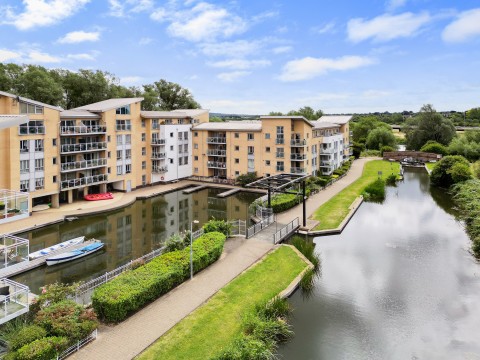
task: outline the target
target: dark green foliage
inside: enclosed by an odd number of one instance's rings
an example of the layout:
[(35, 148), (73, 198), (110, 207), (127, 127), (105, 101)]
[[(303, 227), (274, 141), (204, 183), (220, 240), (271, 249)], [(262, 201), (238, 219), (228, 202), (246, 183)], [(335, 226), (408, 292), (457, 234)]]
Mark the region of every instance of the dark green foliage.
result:
[(466, 158), (471, 161), (475, 161), (480, 159), (480, 131), (476, 130), (469, 130), (465, 132), (464, 136), (455, 138), (451, 141), (448, 147), (448, 152), (453, 155), (460, 155)]
[(379, 178), (374, 181), (365, 187), (365, 188), (362, 194), (364, 198), (365, 201), (378, 202), (382, 202), (385, 198), (385, 182), (383, 179)]
[(374, 129), (369, 132), (366, 141), (366, 145), (367, 149), (380, 150), (384, 146), (394, 147), (396, 144), (396, 139), (392, 132), (390, 128), (387, 128), (382, 126)]
[(256, 180), (257, 178), (257, 174), (256, 172), (252, 172), (250, 173), (242, 174), (237, 177), (236, 179), (236, 183), (241, 186), (244, 187), (248, 184)]
[(454, 184), (458, 182), (468, 180), (471, 176), (471, 172), (469, 166), (469, 162), (462, 156), (455, 155), (453, 156), (447, 156), (442, 158), (433, 169), (430, 176), (433, 185), (447, 188)]
[(315, 283), (315, 279), (316, 275), (313, 269), (308, 269), (304, 274), (301, 279), (299, 286), (302, 291), (302, 296), (305, 298), (310, 298), (313, 293)]
[(224, 220), (217, 220), (213, 219), (206, 222), (203, 226), (204, 233), (218, 232), (223, 234), (227, 237), (229, 237), (231, 233), (232, 225), (228, 222)]
[(247, 336), (251, 336), (257, 339), (260, 339), (267, 343), (274, 342), (285, 342), (294, 335), (289, 325), (282, 319), (276, 318), (266, 318), (256, 315), (255, 315), (248, 318), (244, 323), (244, 332)]
[(425, 152), (440, 154), (440, 155), (445, 156), (448, 154), (448, 150), (447, 150), (446, 146), (443, 145), (435, 141), (429, 140), (426, 144), (421, 147), (420, 151)]
[(385, 152), (390, 152), (395, 151), (395, 148), (391, 146), (382, 146), (380, 150), (381, 155), (382, 157)]
[(391, 175), (388, 175), (385, 181), (386, 185), (391, 186), (396, 186), (397, 176), (398, 175), (393, 174), (389, 174)]
[(257, 306), (256, 308), (256, 312), (260, 317), (265, 318), (286, 318), (291, 315), (293, 310), (289, 302), (284, 298), (277, 296), (272, 300), (265, 305)]
[(36, 340), (24, 346), (17, 351), (13, 353), (9, 354), (8, 359), (23, 360), (51, 360), (56, 358), (59, 353), (60, 353), (68, 347), (68, 339), (65, 337), (44, 337), (44, 338)]
[(301, 196), (293, 194), (278, 194), (271, 198), (271, 206), (273, 210), (274, 213), (279, 213), (287, 210), (295, 206), (301, 202)]
[(47, 336), (47, 333), (45, 329), (39, 326), (35, 325), (29, 325), (21, 328), (12, 335), (8, 345), (10, 351), (15, 351), (28, 344), (36, 340)]
[[(390, 126), (382, 122), (375, 116), (366, 116), (361, 118), (357, 121), (351, 124), (351, 128), (353, 132), (353, 141), (355, 147), (355, 143), (363, 143), (363, 144), (367, 143), (368, 138), (370, 133), (375, 129), (383, 129), (391, 133), (391, 129)], [(384, 145), (388, 145), (386, 142)], [(380, 149), (377, 146), (376, 149)]]
[(323, 111), (319, 109), (315, 111), (315, 110), (309, 106), (304, 106), (306, 107), (302, 107), (297, 110), (292, 110), (287, 113), (288, 114), (284, 114), (281, 112), (275, 112), (273, 111), (269, 113), (269, 116), (282, 116), (286, 115), (291, 116), (302, 116), (306, 118), (308, 120), (317, 120), (321, 117), (323, 116)]
[(143, 85), (144, 91), (143, 93), (144, 101), (142, 105), (143, 110), (160, 110), (169, 111), (177, 109), (193, 109), (200, 108), (200, 104), (197, 103), (188, 89), (183, 88), (178, 84), (161, 79), (160, 80), (148, 85)]
[[(92, 304), (99, 317), (110, 322), (119, 322), (148, 303), (156, 299), (189, 278), (190, 261), (189, 254), (189, 248), (184, 249), (160, 255), (149, 263), (134, 270), (126, 272), (109, 282), (95, 289), (92, 298)], [(194, 272), (198, 272), (217, 260), (221, 255), (226, 236), (221, 233), (213, 232), (202, 235), (193, 244), (193, 264)]]
[(321, 270), (320, 256), (315, 252), (315, 242), (306, 240), (303, 236), (296, 235), (291, 238), (291, 244), (301, 252), (314, 266), (313, 270), (315, 274), (319, 275)]
[(78, 286), (78, 283), (68, 284), (64, 284), (54, 283), (45, 286), (41, 288), (40, 294), (30, 306), (30, 310), (29, 312), (33, 317), (39, 311), (44, 308), (56, 303), (60, 302), (69, 297), (73, 297), (75, 294), (75, 290)]
[(233, 344), (219, 355), (212, 358), (211, 360), (271, 360), (276, 358), (274, 352), (275, 348), (274, 344), (265, 342), (250, 336), (245, 336), (245, 335), (235, 340)]
[[(170, 252), (184, 249), (187, 244), (185, 241), (186, 239), (182, 237), (178, 234), (174, 234), (168, 238), (165, 243), (165, 250), (166, 252)], [(189, 245), (189, 241), (188, 239), (188, 243)]]

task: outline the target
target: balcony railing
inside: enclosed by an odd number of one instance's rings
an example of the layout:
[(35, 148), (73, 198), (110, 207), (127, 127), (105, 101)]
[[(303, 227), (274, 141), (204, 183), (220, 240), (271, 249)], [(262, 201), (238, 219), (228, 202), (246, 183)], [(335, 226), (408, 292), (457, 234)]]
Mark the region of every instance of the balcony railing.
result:
[(211, 149), (207, 150), (207, 155), (210, 156), (217, 156), (226, 157), (226, 150), (218, 150)]
[(210, 144), (226, 144), (226, 137), (208, 137), (207, 139), (207, 143)]
[(63, 135), (73, 135), (94, 134), (105, 134), (106, 132), (106, 126), (100, 125), (94, 125), (92, 126), (61, 126), (60, 129), (60, 134)]
[(108, 181), (108, 175), (106, 174), (99, 174), (101, 175), (96, 175), (79, 178), (69, 180), (65, 180), (61, 181), (61, 190), (70, 189), (80, 187), (93, 185), (101, 183)]
[(284, 153), (276, 153), (276, 158), (284, 158)]
[(208, 161), (207, 163), (207, 167), (210, 168), (215, 168), (226, 169), (226, 162), (220, 162), (212, 161)]
[(336, 151), (335, 150), (334, 148), (329, 148), (325, 149), (321, 148), (320, 151), (321, 156), (323, 154), (332, 154)]
[(276, 138), (276, 142), (274, 143), (279, 144), (283, 144), (285, 143), (285, 139), (283, 138)]
[(41, 134), (45, 134), (45, 126), (19, 126), (19, 135), (26, 135)]
[(131, 125), (125, 124), (119, 125), (121, 124), (117, 124), (116, 127), (116, 131), (131, 131)]
[(70, 144), (63, 144), (61, 147), (61, 153), (73, 153), (77, 152), (96, 151), (101, 151), (106, 149), (107, 147), (107, 142), (94, 142), (90, 143)]
[(290, 173), (295, 174), (304, 174), (306, 173), (306, 169), (305, 168), (297, 167), (293, 167), (290, 169)]
[(166, 153), (152, 153), (151, 158), (154, 159), (165, 159), (166, 157)]
[(166, 173), (168, 170), (168, 166), (153, 166), (152, 169), (152, 173)]
[(331, 161), (321, 161), (320, 163), (320, 167), (325, 167), (329, 168), (333, 166), (333, 162)]
[(305, 139), (303, 140), (292, 140), (290, 141), (290, 145), (293, 147), (302, 147), (307, 145), (307, 141)]
[(303, 161), (307, 159), (306, 154), (291, 154), (290, 159), (294, 161)]
[(102, 167), (107, 165), (107, 159), (97, 159), (80, 161), (63, 163), (61, 165), (61, 170), (62, 172), (66, 172), (86, 169), (91, 168)]
[(151, 144), (154, 145), (165, 145), (166, 141), (167, 140), (163, 139), (154, 138), (151, 140)]

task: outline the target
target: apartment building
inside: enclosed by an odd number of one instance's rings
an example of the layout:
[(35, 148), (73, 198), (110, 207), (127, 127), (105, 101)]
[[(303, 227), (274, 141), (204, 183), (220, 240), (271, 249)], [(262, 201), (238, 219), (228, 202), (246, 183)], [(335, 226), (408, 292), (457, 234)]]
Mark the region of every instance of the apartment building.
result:
[(222, 123), (203, 123), (193, 127), (193, 175), (202, 178), (234, 179), (241, 174), (256, 172), (258, 176), (268, 176), (281, 173), (288, 173), (317, 175), (330, 174), (346, 160), (350, 153), (350, 133), (348, 127), (349, 117), (331, 117), (325, 116), (316, 121), (309, 121), (301, 116), (262, 116), (259, 121), (237, 121)]

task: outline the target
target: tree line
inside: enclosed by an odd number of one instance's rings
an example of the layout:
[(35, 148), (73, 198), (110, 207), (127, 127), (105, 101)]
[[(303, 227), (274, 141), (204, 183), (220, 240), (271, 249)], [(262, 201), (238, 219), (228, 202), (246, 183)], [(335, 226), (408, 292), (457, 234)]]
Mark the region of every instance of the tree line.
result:
[(20, 65), (12, 63), (0, 63), (0, 90), (11, 93), (55, 106), (59, 106), (66, 109), (74, 108), (112, 98), (143, 97), (142, 110), (161, 110), (168, 111), (183, 108), (189, 109), (200, 108), (200, 104), (196, 101), (190, 91), (175, 83), (162, 79), (151, 84), (145, 84), (140, 87), (134, 86), (128, 87), (120, 85), (120, 80), (114, 74), (99, 70), (81, 69), (77, 71), (72, 71), (64, 69), (48, 69), (44, 67), (35, 65)]

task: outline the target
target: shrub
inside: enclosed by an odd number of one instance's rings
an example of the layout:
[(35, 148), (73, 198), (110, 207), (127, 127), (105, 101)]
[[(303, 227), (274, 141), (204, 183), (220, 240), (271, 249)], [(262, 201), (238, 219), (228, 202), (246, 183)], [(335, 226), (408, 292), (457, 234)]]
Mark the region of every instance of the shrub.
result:
[(342, 168), (338, 168), (334, 170), (333, 173), (335, 175), (340, 176), (344, 174), (345, 172), (346, 171)]
[(221, 233), (228, 237), (230, 236), (231, 232), (232, 225), (228, 222), (223, 220), (217, 220), (214, 219), (210, 220), (205, 224), (203, 226), (204, 233), (217, 232)]
[(271, 206), (273, 210), (274, 213), (279, 213), (287, 210), (297, 205), (301, 200), (301, 199), (298, 195), (292, 194), (276, 194), (271, 200)]
[(396, 186), (397, 176), (398, 175), (393, 174), (389, 174), (391, 175), (388, 175), (385, 181), (387, 186)]
[(67, 348), (68, 344), (68, 339), (65, 337), (45, 337), (34, 341), (24, 346), (10, 356), (11, 359), (20, 360), (48, 360), (55, 359), (57, 355)]
[[(471, 172), (469, 168), (469, 162), (462, 156), (455, 155), (453, 156), (446, 156), (441, 159), (432, 170), (430, 177), (433, 185), (447, 188), (456, 183), (462, 181), (471, 177)], [(461, 166), (455, 164), (457, 164), (464, 164)]]
[(284, 298), (277, 296), (271, 301), (264, 305), (256, 306), (256, 313), (260, 316), (264, 318), (280, 318), (285, 319), (291, 314), (293, 310), (289, 302)]
[(170, 252), (178, 250), (185, 248), (184, 238), (183, 238), (178, 234), (173, 234), (166, 240), (165, 245), (166, 249), (165, 250), (166, 252)]
[(13, 351), (17, 350), (26, 345), (36, 340), (47, 336), (46, 330), (39, 326), (35, 325), (29, 325), (19, 329), (19, 330), (14, 333), (9, 342), (9, 351)]
[(303, 237), (298, 235), (294, 235), (291, 242), (294, 247), (298, 250), (314, 265), (314, 273), (319, 274), (321, 269), (320, 266), (320, 259), (319, 255), (315, 253), (315, 244), (311, 241), (306, 241)]
[[(92, 298), (92, 304), (99, 317), (110, 322), (119, 322), (148, 303), (156, 299), (184, 281), (189, 277), (190, 264), (189, 248), (167, 253), (161, 255), (142, 267), (122, 274), (113, 280), (95, 289)], [(223, 246), (226, 238), (224, 234), (216, 232), (212, 232), (200, 236), (193, 244), (193, 266), (194, 272), (198, 272), (217, 260), (223, 251)]]
[(321, 176), (315, 178), (314, 183), (319, 186), (324, 187), (332, 180), (331, 177)]
[(383, 179), (379, 178), (374, 181), (365, 187), (364, 191), (362, 193), (363, 196), (366, 201), (378, 202), (382, 202), (385, 198), (385, 182)]
[(391, 152), (396, 151), (394, 150), (396, 149), (391, 146), (382, 146), (380, 150), (381, 155), (382, 157), (385, 152)]
[(78, 286), (78, 283), (66, 284), (53, 283), (45, 286), (41, 288), (40, 294), (34, 301), (30, 306), (30, 313), (33, 317), (40, 310), (53, 304), (60, 302), (69, 297), (73, 297), (75, 295), (75, 291)]
[(361, 156), (362, 157), (379, 157), (381, 155), (379, 150), (364, 150), (366, 151), (362, 151)]
[(65, 337), (71, 340), (81, 340), (91, 333), (98, 325), (95, 315), (90, 312), (88, 312), (80, 305), (71, 300), (64, 300), (39, 311), (36, 316), (34, 322), (45, 329), (49, 335), (56, 336)]
[(243, 336), (238, 339), (236, 339), (232, 345), (225, 350), (219, 355), (212, 358), (212, 360), (249, 360), (253, 359), (258, 360), (268, 360), (275, 359), (275, 355), (274, 353), (275, 347), (273, 343), (267, 344), (264, 342), (253, 337)]
[(244, 324), (244, 332), (247, 336), (251, 336), (266, 343), (275, 342), (284, 342), (293, 336), (293, 333), (289, 325), (282, 318), (264, 317), (258, 315), (260, 314), (255, 314), (254, 316), (248, 317)]
[(425, 152), (435, 153), (444, 156), (448, 155), (448, 152), (447, 147), (435, 141), (429, 140), (426, 144), (421, 147), (420, 151)]
[(256, 180), (257, 178), (257, 173), (255, 172), (252, 173), (242, 174), (237, 177), (236, 179), (236, 183), (241, 186), (244, 187), (248, 184)]

